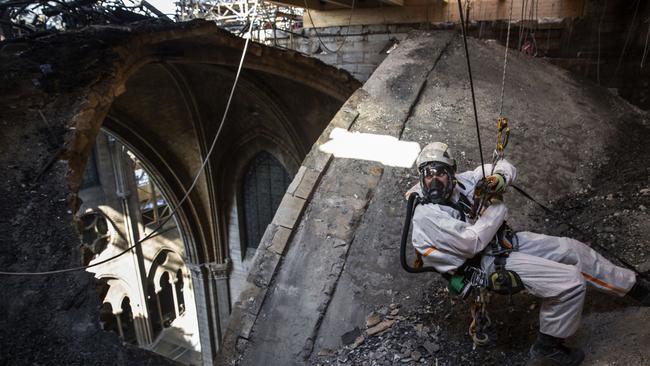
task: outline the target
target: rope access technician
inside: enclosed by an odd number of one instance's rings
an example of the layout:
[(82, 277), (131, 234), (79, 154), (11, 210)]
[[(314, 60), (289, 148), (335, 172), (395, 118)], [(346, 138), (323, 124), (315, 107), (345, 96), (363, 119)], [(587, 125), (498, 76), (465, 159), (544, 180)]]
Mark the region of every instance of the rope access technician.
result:
[[(575, 333), (579, 327), (587, 284), (615, 296), (628, 296), (640, 302), (642, 306), (650, 306), (650, 287), (645, 280), (639, 279), (632, 270), (617, 266), (583, 243), (570, 238), (549, 236), (530, 232), (513, 233), (505, 223), (507, 207), (499, 197), (516, 178), (516, 168), (504, 159), (499, 160), (493, 168), (491, 163), (471, 171), (456, 174), (456, 163), (447, 145), (438, 141), (425, 146), (416, 160), (420, 182), (407, 193), (407, 197), (416, 192), (420, 203), (414, 208), (412, 222), (412, 242), (421, 264), (431, 266), (448, 279), (453, 275), (466, 273), (469, 265), (483, 273), (487, 289), (502, 289), (524, 288), (531, 294), (542, 299), (539, 318), (540, 327), (538, 337), (530, 349), (531, 359), (553, 365), (579, 365), (585, 357), (582, 350), (565, 346), (564, 340)], [(485, 189), (491, 198), (482, 211), (472, 217), (472, 207), (476, 206), (476, 189)], [(493, 171), (483, 180), (482, 172)]]

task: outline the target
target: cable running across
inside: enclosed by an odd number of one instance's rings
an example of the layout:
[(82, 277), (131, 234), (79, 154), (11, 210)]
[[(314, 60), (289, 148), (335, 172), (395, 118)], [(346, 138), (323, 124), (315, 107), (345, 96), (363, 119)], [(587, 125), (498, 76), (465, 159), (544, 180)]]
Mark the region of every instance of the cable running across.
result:
[[(0, 271), (0, 275), (21, 276), (33, 276), (59, 274), (83, 270), (100, 265), (113, 260), (125, 254), (153, 236), (173, 217), (187, 199), (192, 191), (195, 187), (209, 160), (213, 152), (222, 129), (225, 123), (241, 72), (243, 64), (252, 35), (252, 29), (257, 13), (258, 0), (253, 4), (252, 19), (249, 25), (248, 35), (245, 40), (244, 46), (233, 85), (231, 89), (221, 122), (210, 147), (190, 186), (180, 201), (168, 216), (153, 229), (150, 233), (128, 248), (114, 256), (97, 263), (90, 265), (70, 268), (66, 269), (38, 272), (12, 272)], [(123, 240), (125, 239), (122, 233), (118, 231)]]
[(355, 6), (355, 1), (357, 0), (352, 0), (351, 8), (349, 17), (348, 22), (347, 30), (342, 42), (340, 46), (334, 51), (328, 48), (323, 41), (312, 18), (311, 13), (308, 7), (307, 0), (303, 0), (306, 12), (313, 27), (315, 33), (320, 44), (327, 52), (337, 54), (341, 49), (345, 43), (349, 34), (350, 30), (351, 21)]

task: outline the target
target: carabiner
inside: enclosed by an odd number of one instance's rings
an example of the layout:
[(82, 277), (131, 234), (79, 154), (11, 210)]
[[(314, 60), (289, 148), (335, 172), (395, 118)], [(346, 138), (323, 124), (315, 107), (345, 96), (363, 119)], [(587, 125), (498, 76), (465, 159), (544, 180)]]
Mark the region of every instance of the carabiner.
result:
[(498, 131), (497, 138), (497, 144), (496, 151), (500, 154), (502, 154), (508, 143), (510, 130), (509, 128), (508, 119), (505, 117), (499, 117), (497, 127)]

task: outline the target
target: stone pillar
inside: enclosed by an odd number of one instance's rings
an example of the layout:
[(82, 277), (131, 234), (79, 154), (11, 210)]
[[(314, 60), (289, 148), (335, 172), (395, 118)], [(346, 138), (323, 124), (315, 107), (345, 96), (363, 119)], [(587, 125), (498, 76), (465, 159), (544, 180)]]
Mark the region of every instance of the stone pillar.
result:
[(123, 342), (124, 340), (124, 336), (121, 319), (121, 312), (122, 314), (121, 310), (119, 313), (114, 313), (116, 320), (118, 331), (119, 336)]
[(218, 349), (218, 342), (213, 331), (211, 311), (211, 305), (208, 287), (209, 281), (207, 273), (202, 265), (197, 265), (188, 263), (187, 266), (191, 273), (195, 303), (197, 320), (199, 325), (199, 333), (203, 366), (214, 366), (216, 356)]
[[(125, 245), (132, 246), (140, 240), (139, 222), (140, 218), (139, 204), (137, 194), (137, 188), (133, 174), (132, 162), (125, 153), (123, 145), (109, 136), (108, 144), (115, 180), (116, 195), (119, 199), (124, 222), (123, 231), (128, 241)], [(135, 318), (134, 325), (139, 346), (147, 346), (153, 342), (153, 332), (148, 312), (146, 299), (147, 279), (141, 245), (137, 245), (130, 253), (138, 279), (135, 284), (140, 298), (135, 303), (139, 309), (132, 309)]]
[(160, 299), (159, 292), (156, 292), (155, 294), (156, 298), (156, 302), (158, 315), (159, 316), (160, 324), (161, 328), (165, 328), (165, 326), (163, 320), (163, 314), (162, 312)]
[[(228, 275), (230, 268), (231, 261), (227, 258), (225, 263), (211, 263), (207, 264), (210, 271), (216, 292), (217, 308), (217, 317), (219, 321), (219, 330), (225, 330), (229, 319), (231, 310), (230, 305), (229, 282), (229, 277)], [(219, 341), (221, 341), (222, 335), (220, 331), (219, 337)]]
[(178, 300), (177, 293), (177, 281), (174, 281), (170, 275), (169, 280), (172, 290), (173, 299), (174, 307), (175, 318), (178, 319), (180, 315), (179, 310)]

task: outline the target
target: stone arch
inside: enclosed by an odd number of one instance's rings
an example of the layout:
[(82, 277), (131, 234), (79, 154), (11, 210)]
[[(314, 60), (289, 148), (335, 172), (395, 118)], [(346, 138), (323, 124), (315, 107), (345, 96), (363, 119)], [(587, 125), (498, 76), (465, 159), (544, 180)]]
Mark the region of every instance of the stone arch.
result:
[[(201, 165), (216, 131), (220, 112), (209, 108), (216, 104), (209, 97), (213, 95), (228, 95), (225, 91), (218, 93), (213, 90), (215, 86), (232, 86), (233, 71), (239, 63), (244, 41), (208, 23), (187, 23), (172, 29), (162, 25), (157, 31), (151, 29), (121, 35), (104, 51), (114, 59), (96, 72), (101, 76), (85, 89), (74, 108), (69, 127), (74, 127), (62, 158), (68, 162), (68, 185), (72, 195), (70, 205), (75, 212), (81, 204), (75, 195), (80, 186), (85, 164), (100, 128), (104, 127), (116, 135), (146, 163), (152, 175), (160, 177), (157, 183), (171, 203), (177, 205), (191, 184), (194, 174), (202, 170), (198, 183), (178, 212), (178, 218), (197, 297), (206, 302), (197, 307), (199, 323), (208, 328), (201, 332), (201, 344), (204, 360), (212, 360), (230, 311), (228, 285), (227, 207), (231, 198), (222, 194), (227, 191), (221, 184), (228, 150), (219, 145), (219, 149), (205, 165)], [(248, 129), (256, 141), (276, 140), (286, 152), (277, 155), (296, 169), (304, 155), (342, 103), (360, 84), (346, 73), (294, 52), (280, 50), (251, 43), (244, 65), (240, 90), (250, 93), (250, 98), (237, 94), (239, 106), (232, 115), (235, 124), (274, 120), (272, 127), (264, 129), (265, 122)], [(174, 120), (178, 133), (153, 136), (160, 128), (157, 119), (148, 119), (132, 112), (141, 109), (149, 112), (167, 108), (172, 105), (157, 98), (146, 99), (148, 92), (139, 95), (135, 92), (137, 86), (148, 86), (150, 91), (169, 92), (176, 100), (173, 107), (180, 112)], [(210, 68), (220, 75), (220, 81), (208, 87), (201, 83), (201, 70)], [(245, 134), (235, 129), (219, 142), (239, 142)], [(123, 108), (129, 100), (136, 100), (136, 109)]]
[(125, 297), (136, 298), (132, 292), (132, 290), (129, 285), (125, 280), (120, 278), (116, 275), (111, 274), (107, 274), (99, 278), (106, 280), (109, 287), (107, 292), (103, 300), (104, 303), (109, 303), (114, 311), (119, 311), (122, 306), (122, 302)]
[[(141, 163), (149, 173), (150, 177), (161, 191), (172, 207), (179, 207), (180, 198), (179, 193), (184, 192), (180, 178), (174, 174), (172, 166), (160, 155), (154, 147), (138, 134), (127, 130), (123, 127), (134, 121), (129, 121), (109, 113), (104, 129), (110, 134), (115, 137), (132, 152), (137, 156)], [(197, 221), (192, 219), (198, 215), (192, 200), (187, 201), (175, 213), (173, 220), (177, 222), (187, 259), (191, 263), (199, 263), (207, 257), (206, 248), (200, 245), (204, 241), (201, 235), (201, 231), (196, 229)]]
[[(188, 273), (182, 258), (179, 254), (167, 248), (161, 248), (154, 257), (153, 265), (149, 270), (148, 278), (157, 286), (155, 288), (157, 292), (161, 289), (159, 284), (164, 272), (170, 272), (170, 280), (175, 282), (177, 279), (177, 274), (179, 270), (186, 276)], [(165, 256), (165, 260), (159, 263), (157, 259), (164, 254)]]

